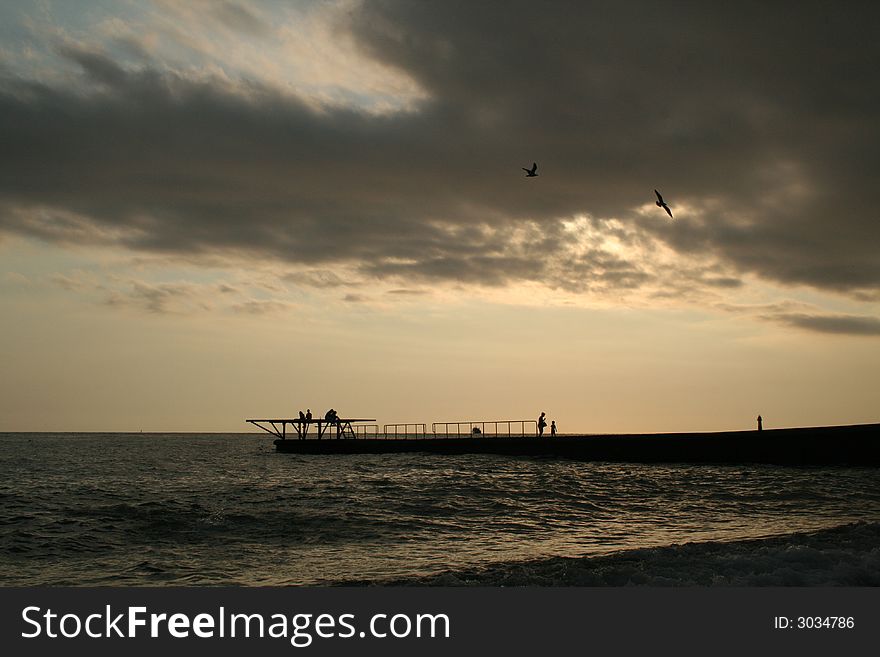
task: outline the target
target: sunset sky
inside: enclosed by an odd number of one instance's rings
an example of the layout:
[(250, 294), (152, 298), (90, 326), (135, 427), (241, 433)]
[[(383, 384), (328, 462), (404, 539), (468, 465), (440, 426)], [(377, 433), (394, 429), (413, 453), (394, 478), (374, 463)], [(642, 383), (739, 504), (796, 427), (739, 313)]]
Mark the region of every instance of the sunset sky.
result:
[[(880, 421), (880, 52), (876, 35), (880, 9), (867, 3), (450, 2), (42, 1), (0, 3), (0, 431), (246, 431), (245, 418), (291, 416), (306, 407), (390, 423), (535, 418), (543, 410), (566, 432), (751, 429), (759, 412), (769, 427)], [(676, 219), (655, 205), (654, 188), (661, 190)], [(524, 177), (534, 161), (539, 177)]]

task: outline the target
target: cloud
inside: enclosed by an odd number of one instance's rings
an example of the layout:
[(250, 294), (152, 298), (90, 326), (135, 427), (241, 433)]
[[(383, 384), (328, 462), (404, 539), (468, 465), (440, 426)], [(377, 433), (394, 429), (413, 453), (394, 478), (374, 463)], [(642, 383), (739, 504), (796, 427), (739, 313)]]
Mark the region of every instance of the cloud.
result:
[(806, 304), (789, 300), (784, 300), (775, 303), (755, 304), (742, 304), (718, 303), (714, 304), (713, 309), (733, 314), (762, 315), (766, 317), (769, 316), (796, 313), (815, 313), (816, 307)]
[(769, 315), (766, 318), (776, 322), (813, 332), (829, 334), (860, 336), (880, 336), (880, 318), (869, 316), (863, 316), (840, 314), (819, 314), (815, 315), (795, 313)]
[(27, 286), (31, 285), (30, 279), (25, 275), (18, 272), (14, 272), (10, 271), (5, 273), (2, 278), (3, 281), (18, 286)]
[(399, 296), (424, 296), (430, 294), (427, 290), (415, 289), (411, 289), (401, 288), (399, 289), (394, 289), (386, 291), (386, 294), (390, 295)]
[[(279, 314), (295, 308), (295, 304), (282, 299), (259, 299), (246, 297), (256, 289), (264, 287), (258, 282), (233, 284), (227, 282), (207, 283), (180, 279), (172, 281), (150, 280), (115, 274), (110, 270), (87, 271), (75, 270), (67, 274), (56, 273), (49, 279), (55, 285), (86, 300), (120, 310), (134, 310), (162, 316), (175, 316), (211, 313), (227, 313), (257, 315)], [(161, 270), (146, 266), (146, 276), (161, 275)], [(184, 277), (198, 272), (183, 270)]]
[(275, 300), (255, 300), (251, 299), (238, 304), (233, 305), (231, 309), (234, 313), (259, 316), (283, 314), (288, 312), (295, 308), (295, 305), (287, 302)]
[(133, 280), (123, 288), (117, 288), (112, 290), (105, 300), (106, 305), (116, 307), (132, 307), (156, 314), (185, 314), (197, 311), (211, 310), (212, 306), (199, 287), (189, 283), (164, 283), (156, 284)]
[(270, 33), (271, 27), (252, 11), (244, 6), (227, 0), (222, 0), (218, 2), (210, 2), (207, 7), (210, 14), (228, 28), (239, 31), (251, 36), (264, 36)]
[(125, 84), (127, 76), (125, 70), (103, 54), (75, 43), (65, 43), (58, 47), (59, 54), (80, 66), (83, 72), (94, 82), (104, 84), (110, 87), (119, 87)]
[(712, 287), (725, 288), (741, 288), (744, 284), (742, 280), (738, 278), (728, 277), (708, 277), (702, 280), (704, 284)]
[(356, 285), (356, 281), (349, 281), (342, 278), (338, 274), (331, 270), (321, 269), (323, 270), (307, 270), (285, 274), (282, 278), (284, 282), (318, 288), (334, 288), (338, 287)]
[[(872, 189), (879, 172), (879, 53), (871, 30), (880, 8), (835, 13), (820, 6), (800, 8), (794, 22), (787, 7), (690, 5), (542, 3), (426, 3), (379, 1), (356, 5), (337, 29), (367, 56), (413, 80), (425, 95), (408, 110), (377, 115), (339, 104), (319, 106), (268, 82), (181, 71), (156, 60), (131, 70), (91, 44), (66, 42), (58, 52), (83, 73), (75, 88), (20, 77), (0, 79), (0, 230), (71, 244), (111, 245), (180, 257), (228, 255), (300, 268), (287, 281), (327, 289), (378, 278), (398, 285), (446, 283), (496, 287), (535, 282), (576, 294), (597, 295), (643, 291), (674, 296), (680, 288), (708, 295), (740, 289), (747, 277), (875, 299), (880, 286), (880, 229)], [(231, 29), (258, 34), (265, 20), (241, 4), (213, 4), (212, 17)], [(160, 313), (173, 291), (142, 292), (140, 302)], [(660, 188), (676, 215), (672, 222), (653, 203), (653, 188)], [(589, 217), (589, 232), (567, 230), (574, 217)], [(525, 180), (519, 168), (535, 160), (541, 176)], [(353, 281), (331, 273), (341, 268), (361, 278)], [(660, 252), (672, 254), (678, 265), (657, 259)]]
[(217, 290), (223, 294), (239, 294), (240, 290), (236, 287), (227, 283), (221, 283), (217, 285)]
[(93, 287), (93, 283), (84, 281), (81, 277), (73, 277), (61, 274), (56, 274), (51, 277), (51, 282), (65, 290), (70, 291), (81, 291), (87, 288)]
[(714, 309), (724, 312), (746, 316), (816, 333), (857, 336), (880, 336), (880, 318), (873, 316), (824, 312), (813, 305), (787, 300), (775, 303), (759, 304), (736, 304), (718, 303), (714, 305)]

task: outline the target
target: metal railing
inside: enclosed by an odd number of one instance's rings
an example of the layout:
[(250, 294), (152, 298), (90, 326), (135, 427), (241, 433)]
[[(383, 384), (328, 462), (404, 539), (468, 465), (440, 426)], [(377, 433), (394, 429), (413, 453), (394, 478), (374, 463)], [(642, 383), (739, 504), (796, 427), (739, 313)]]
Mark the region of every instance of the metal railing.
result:
[(419, 438), (423, 439), (427, 437), (427, 427), (426, 423), (398, 423), (396, 424), (385, 424), (383, 427), (383, 434), (386, 439), (396, 439)]
[(473, 421), (451, 422), (438, 422), (432, 423), (432, 431), (436, 437), (448, 438), (453, 437), (485, 436), (494, 437), (515, 437), (537, 436), (537, 420), (503, 420), (501, 421)]
[(378, 429), (378, 424), (355, 424), (351, 426), (355, 434), (355, 438), (379, 438)]
[[(428, 435), (426, 423), (407, 423), (385, 424), (381, 435), (378, 430), (379, 424), (357, 423), (357, 420), (343, 420), (338, 423), (330, 423), (320, 420), (312, 420), (308, 425), (297, 419), (262, 419), (246, 421), (280, 439), (311, 438), (319, 438), (317, 430), (313, 433), (308, 432), (309, 424), (316, 424), (323, 429), (322, 434), (324, 438), (394, 439), (462, 438), (473, 437), (525, 437), (537, 435), (537, 420), (465, 421), (455, 422), (435, 422), (431, 425), (432, 433)], [(288, 424), (297, 430), (287, 433)]]

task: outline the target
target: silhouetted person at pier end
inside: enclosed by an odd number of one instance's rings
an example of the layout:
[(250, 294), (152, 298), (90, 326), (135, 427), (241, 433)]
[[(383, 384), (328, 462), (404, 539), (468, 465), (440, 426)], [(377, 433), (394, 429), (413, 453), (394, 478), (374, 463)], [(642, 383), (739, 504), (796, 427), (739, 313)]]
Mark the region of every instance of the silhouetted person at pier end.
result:
[(537, 422), (538, 432), (539, 437), (543, 436), (544, 429), (547, 425), (545, 418), (545, 412), (541, 412)]
[(305, 415), (307, 422), (311, 422), (312, 418), (312, 413), (310, 409), (307, 409), (306, 416)]
[(557, 432), (557, 428), (556, 425), (555, 420), (551, 422), (551, 436), (556, 436)]
[(762, 431), (763, 429), (763, 420), (761, 415), (760, 414), (757, 418), (757, 425), (758, 431)]

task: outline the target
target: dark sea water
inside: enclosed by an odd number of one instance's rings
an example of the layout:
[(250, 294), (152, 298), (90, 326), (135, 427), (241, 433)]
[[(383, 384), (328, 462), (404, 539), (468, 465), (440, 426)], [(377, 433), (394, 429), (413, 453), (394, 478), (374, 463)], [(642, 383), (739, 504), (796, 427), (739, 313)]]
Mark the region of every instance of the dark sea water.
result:
[[(637, 548), (656, 573), (695, 548), (681, 545), (722, 541), (724, 563), (736, 561), (737, 577), (755, 571), (758, 556), (785, 564), (802, 545), (786, 537), (817, 531), (808, 546), (837, 572), (846, 564), (845, 583), (871, 583), (880, 565), (880, 468), (791, 468), (759, 465), (737, 466), (617, 464), (477, 455), (451, 456), (421, 454), (326, 456), (277, 454), (270, 439), (255, 435), (187, 434), (0, 434), (0, 585), (287, 585), (434, 580), (463, 583), (454, 573), (506, 572), (519, 567), (517, 583), (544, 583), (555, 557), (594, 557), (584, 563), (617, 563)], [(830, 533), (821, 531), (856, 521), (860, 524)], [(742, 547), (741, 539), (763, 539)], [(498, 583), (488, 574), (481, 583)]]

